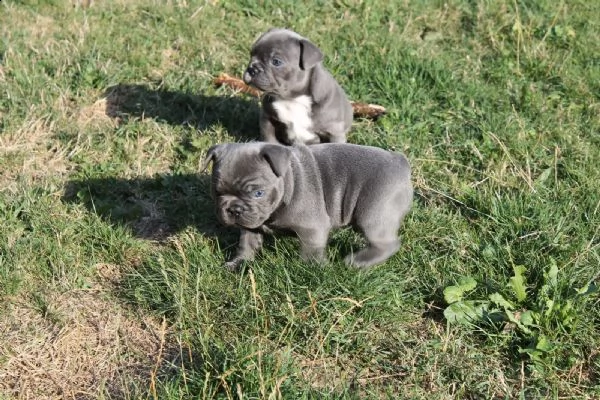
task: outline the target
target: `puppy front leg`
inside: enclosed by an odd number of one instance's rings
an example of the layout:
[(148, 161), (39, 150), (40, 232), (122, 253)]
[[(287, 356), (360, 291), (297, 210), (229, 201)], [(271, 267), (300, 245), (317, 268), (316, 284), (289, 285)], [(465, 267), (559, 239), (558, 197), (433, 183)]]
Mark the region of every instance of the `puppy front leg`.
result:
[(263, 241), (263, 235), (260, 233), (247, 230), (241, 229), (239, 244), (234, 258), (224, 264), (229, 271), (237, 271), (242, 262), (246, 260), (252, 260), (258, 250), (262, 247)]
[(271, 143), (279, 143), (277, 139), (276, 133), (276, 129), (273, 123), (267, 115), (262, 111), (261, 112), (260, 121), (259, 125), (260, 129), (261, 139), (266, 142)]
[(329, 139), (330, 139), (330, 143), (346, 143), (346, 135), (344, 134), (338, 134), (334, 135), (331, 135)]
[(346, 130), (343, 125), (342, 123), (336, 123), (330, 130), (328, 133), (328, 137), (327, 138), (330, 143), (344, 143), (347, 141), (346, 138)]
[(304, 229), (296, 231), (301, 243), (301, 256), (304, 261), (315, 261), (320, 263), (326, 261), (325, 252), (328, 239), (329, 230), (317, 229)]

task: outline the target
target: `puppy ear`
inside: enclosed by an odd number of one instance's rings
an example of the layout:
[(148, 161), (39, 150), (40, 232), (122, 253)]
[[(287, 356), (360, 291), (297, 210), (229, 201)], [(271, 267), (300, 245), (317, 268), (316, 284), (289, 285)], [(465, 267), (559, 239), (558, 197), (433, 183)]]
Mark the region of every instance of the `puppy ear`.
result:
[(207, 168), (209, 163), (213, 161), (218, 157), (220, 153), (220, 149), (222, 145), (217, 144), (210, 147), (201, 166), (200, 171), (201, 172), (205, 171)]
[(300, 49), (300, 69), (306, 70), (314, 67), (317, 63), (321, 62), (323, 58), (323, 54), (320, 49), (307, 39), (302, 39), (299, 41)]
[(286, 146), (274, 144), (265, 144), (262, 148), (260, 152), (260, 156), (265, 159), (270, 166), (274, 173), (277, 177), (281, 177), (286, 171), (290, 167), (291, 154), (291, 150)]

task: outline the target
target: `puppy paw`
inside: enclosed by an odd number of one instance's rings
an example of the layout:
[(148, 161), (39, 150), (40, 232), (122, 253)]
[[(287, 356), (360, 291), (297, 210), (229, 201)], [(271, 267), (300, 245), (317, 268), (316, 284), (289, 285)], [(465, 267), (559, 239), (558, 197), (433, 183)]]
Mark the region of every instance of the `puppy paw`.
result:
[(235, 258), (225, 263), (224, 262), (223, 267), (226, 269), (231, 272), (238, 272), (244, 260)]
[(377, 246), (371, 245), (355, 253), (348, 255), (345, 259), (345, 263), (350, 266), (357, 268), (365, 269), (372, 266), (383, 263), (385, 261), (397, 252), (399, 248), (399, 241), (393, 241), (393, 242)]
[(351, 255), (346, 256), (344, 259), (345, 264), (352, 267), (359, 269), (367, 269), (373, 265), (374, 263), (370, 260), (366, 260), (364, 259), (351, 254)]
[(302, 250), (301, 255), (302, 260), (306, 262), (324, 263), (326, 260), (325, 253), (324, 249), (320, 249), (306, 248)]
[(375, 265), (380, 264), (387, 260), (389, 256), (379, 252), (369, 251), (372, 249), (366, 249), (358, 252), (354, 254), (351, 254), (345, 257), (344, 262), (349, 266), (359, 269), (366, 269)]

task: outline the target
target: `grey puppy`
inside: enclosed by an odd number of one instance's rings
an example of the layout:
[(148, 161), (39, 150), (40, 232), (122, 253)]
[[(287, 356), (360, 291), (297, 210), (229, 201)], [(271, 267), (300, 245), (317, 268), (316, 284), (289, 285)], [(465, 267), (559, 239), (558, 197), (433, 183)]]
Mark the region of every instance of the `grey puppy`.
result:
[(212, 193), (216, 200), (217, 218), (225, 225), (238, 227), (242, 230), (236, 255), (225, 265), (234, 271), (242, 261), (252, 259), (263, 243), (263, 235), (279, 231), (295, 233), (300, 238), (302, 258), (323, 262), (330, 229), (351, 225), (364, 234), (369, 245), (344, 259), (347, 264), (357, 267), (366, 267), (383, 262), (399, 250), (398, 232), (402, 219), (411, 207), (413, 193), (409, 163), (403, 155), (373, 147), (333, 143), (291, 146), (259, 142), (222, 144), (211, 147), (207, 153), (203, 169), (212, 161)]
[(260, 128), (262, 140), (273, 143), (294, 144), (312, 144), (322, 142), (346, 142), (346, 133), (350, 130), (353, 118), (353, 109), (344, 91), (329, 72), (322, 65), (323, 54), (312, 42), (295, 32), (285, 29), (273, 28), (260, 36), (251, 49), (251, 60), (244, 74), (244, 81), (265, 92), (262, 101), (260, 120)]

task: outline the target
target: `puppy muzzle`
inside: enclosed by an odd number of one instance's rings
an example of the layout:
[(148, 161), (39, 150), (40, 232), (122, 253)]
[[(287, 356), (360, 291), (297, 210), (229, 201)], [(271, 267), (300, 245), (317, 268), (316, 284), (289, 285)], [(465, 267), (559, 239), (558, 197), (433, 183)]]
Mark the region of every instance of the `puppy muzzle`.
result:
[(228, 207), (227, 207), (225, 211), (233, 218), (240, 217), (245, 210), (244, 206), (237, 204), (235, 204)]
[(218, 216), (221, 222), (225, 225), (235, 225), (244, 215), (247, 210), (245, 205), (241, 203), (233, 201), (220, 201), (218, 207)]
[(254, 64), (250, 64), (247, 68), (244, 74), (243, 78), (245, 83), (248, 84), (252, 82), (252, 79), (260, 73), (260, 69)]
[(245, 203), (235, 199), (221, 199), (217, 205), (217, 217), (222, 224), (226, 226), (238, 226), (250, 229), (256, 228), (261, 225), (263, 221), (257, 213), (257, 211)]

